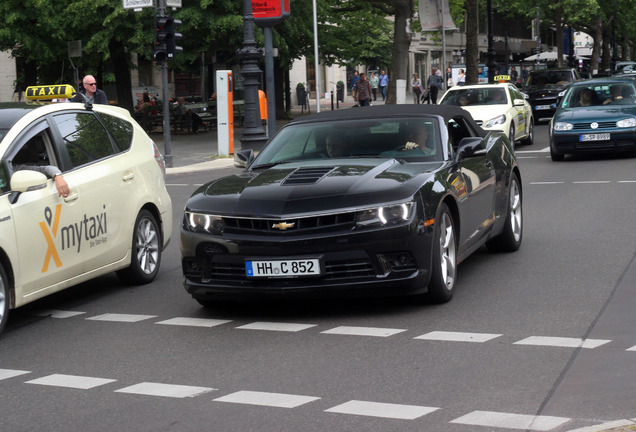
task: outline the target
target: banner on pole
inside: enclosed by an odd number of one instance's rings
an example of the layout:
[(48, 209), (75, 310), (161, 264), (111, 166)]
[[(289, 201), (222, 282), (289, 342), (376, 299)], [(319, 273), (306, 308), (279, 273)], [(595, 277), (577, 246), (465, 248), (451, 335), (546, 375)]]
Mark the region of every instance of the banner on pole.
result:
[(422, 31), (442, 31), (442, 22), (444, 30), (456, 30), (458, 29), (453, 20), (450, 13), (448, 0), (419, 0), (419, 15)]

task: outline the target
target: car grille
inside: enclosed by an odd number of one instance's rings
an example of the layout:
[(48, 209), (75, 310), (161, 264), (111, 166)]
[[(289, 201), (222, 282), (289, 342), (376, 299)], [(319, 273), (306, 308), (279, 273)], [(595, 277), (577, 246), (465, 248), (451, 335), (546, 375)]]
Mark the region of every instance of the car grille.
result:
[(283, 219), (263, 219), (241, 218), (223, 217), (224, 227), (225, 232), (232, 233), (275, 233), (279, 235), (288, 232), (294, 233), (294, 232), (333, 228), (344, 229), (348, 229), (354, 226), (356, 218), (356, 212), (349, 212), (345, 213), (299, 218)]
[[(371, 277), (375, 277), (376, 273), (368, 257), (356, 259), (334, 260), (325, 262), (325, 273), (321, 278), (335, 280), (352, 280)], [(219, 283), (228, 282), (242, 282), (247, 280), (244, 263), (211, 262), (206, 272), (206, 277)], [(275, 279), (262, 279), (269, 284), (275, 283)], [(253, 279), (251, 281), (258, 281)]]
[[(616, 128), (616, 121), (607, 121), (603, 122), (597, 122), (598, 126), (597, 130), (598, 129), (601, 129)], [(592, 122), (586, 122), (584, 123), (576, 123), (573, 125), (573, 129), (576, 130), (590, 130), (592, 126), (590, 126)]]

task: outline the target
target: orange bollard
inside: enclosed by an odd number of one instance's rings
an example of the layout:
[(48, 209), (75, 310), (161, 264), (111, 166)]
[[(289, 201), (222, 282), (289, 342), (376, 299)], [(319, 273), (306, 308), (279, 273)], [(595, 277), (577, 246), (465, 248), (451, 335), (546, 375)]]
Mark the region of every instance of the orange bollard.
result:
[(261, 119), (262, 121), (266, 121), (267, 119), (267, 98), (265, 92), (261, 90), (258, 90), (259, 96), (259, 103)]

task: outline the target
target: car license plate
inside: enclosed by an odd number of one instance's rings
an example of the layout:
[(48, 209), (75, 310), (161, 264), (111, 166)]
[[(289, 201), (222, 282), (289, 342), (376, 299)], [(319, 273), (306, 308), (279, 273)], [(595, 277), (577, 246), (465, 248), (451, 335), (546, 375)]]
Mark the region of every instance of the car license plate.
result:
[(599, 133), (595, 134), (581, 134), (580, 137), (580, 142), (593, 141), (601, 141), (610, 140), (610, 133)]
[(536, 107), (535, 105), (535, 110), (539, 111), (540, 110), (549, 110), (551, 109), (551, 105), (537, 105)]
[(253, 260), (245, 262), (246, 272), (247, 277), (284, 277), (307, 276), (315, 276), (320, 275), (320, 264), (319, 259), (286, 259), (284, 260)]

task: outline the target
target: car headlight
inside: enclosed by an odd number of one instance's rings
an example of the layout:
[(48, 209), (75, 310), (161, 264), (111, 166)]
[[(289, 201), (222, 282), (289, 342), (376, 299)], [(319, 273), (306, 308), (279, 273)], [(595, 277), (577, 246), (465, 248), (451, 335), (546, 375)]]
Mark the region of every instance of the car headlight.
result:
[(224, 224), (222, 218), (219, 216), (185, 211), (183, 225), (186, 230), (194, 232), (212, 234), (221, 234), (224, 229)]
[(376, 208), (360, 211), (357, 216), (357, 225), (364, 226), (378, 225), (383, 226), (400, 223), (408, 221), (411, 217), (414, 206), (414, 202), (411, 201), (406, 203), (383, 206)]
[(573, 129), (573, 125), (572, 123), (564, 122), (555, 122), (554, 125), (554, 130), (557, 131), (569, 131)]
[(485, 122), (484, 126), (485, 128), (489, 128), (493, 127), (497, 125), (505, 124), (506, 120), (506, 116), (502, 114), (496, 117)]
[(617, 127), (622, 128), (636, 127), (636, 118), (626, 118), (628, 119), (624, 119), (617, 122)]

